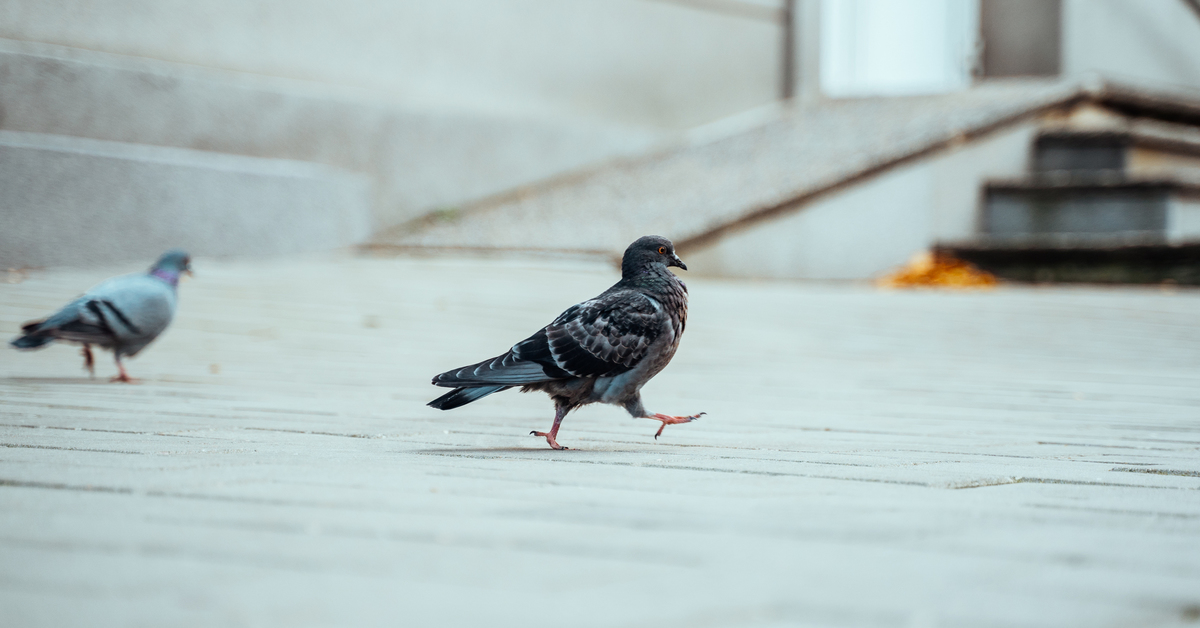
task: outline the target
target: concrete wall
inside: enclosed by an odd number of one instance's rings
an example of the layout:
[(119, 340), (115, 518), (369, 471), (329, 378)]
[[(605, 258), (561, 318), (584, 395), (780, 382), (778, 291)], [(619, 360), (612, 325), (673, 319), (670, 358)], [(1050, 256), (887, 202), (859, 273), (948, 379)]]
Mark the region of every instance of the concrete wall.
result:
[(1030, 121), (960, 148), (942, 152), (890, 170), (871, 179), (806, 204), (784, 216), (740, 229), (705, 247), (687, 252), (689, 267), (698, 274), (725, 277), (789, 279), (867, 279), (904, 263), (915, 253), (936, 243), (970, 239), (976, 233), (983, 183), (990, 178), (1017, 178), (1027, 173), (1031, 143), (1039, 124)]
[(1200, 19), (1180, 0), (1063, 0), (1063, 73), (1068, 76), (1078, 76), (1092, 71), (1108, 77), (1146, 84), (1200, 89)]
[(206, 67), (305, 80), (365, 90), (411, 107), (594, 118), (631, 124), (681, 129), (749, 109), (777, 98), (781, 30), (769, 18), (779, 1), (670, 2), (643, 0), (361, 0), (353, 2), (330, 0), (0, 0), (0, 37), (157, 59)]
[[(820, 81), (823, 93), (830, 96), (883, 95), (959, 90), (970, 85), (971, 65), (978, 51), (975, 40), (980, 34), (978, 2), (971, 0), (925, 0), (902, 2), (886, 0), (820, 0)], [(1027, 74), (1030, 67), (1070, 77), (1098, 74), (1120, 80), (1164, 88), (1177, 87), (1200, 89), (1200, 19), (1180, 0), (1061, 0), (1061, 57), (1044, 47), (1046, 37), (1036, 42), (1034, 57), (1017, 64)], [(997, 0), (988, 6), (989, 25), (1007, 30), (989, 32), (995, 48), (1008, 47), (1009, 61), (1019, 61), (1021, 40), (1038, 30), (1022, 23), (1023, 19), (1047, 20), (1053, 15), (1021, 9), (1027, 1), (1037, 5), (1039, 0)], [(999, 58), (983, 58), (983, 69), (1000, 75), (1022, 73), (1016, 68), (1003, 68)]]
[(0, 268), (57, 265), (85, 266), (131, 260), (151, 260), (170, 247), (184, 247), (195, 255), (215, 256), (236, 255), (263, 256), (352, 246), (368, 235), (370, 222), (369, 183), (364, 177), (309, 163), (232, 156), (206, 152), (90, 140), (64, 136), (0, 131)]

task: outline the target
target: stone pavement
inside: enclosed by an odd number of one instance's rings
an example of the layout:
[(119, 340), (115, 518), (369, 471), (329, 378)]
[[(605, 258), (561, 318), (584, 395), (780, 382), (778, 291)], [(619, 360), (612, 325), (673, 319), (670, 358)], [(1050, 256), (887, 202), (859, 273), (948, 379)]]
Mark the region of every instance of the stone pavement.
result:
[[(140, 386), (86, 380), (76, 350), (60, 345), (32, 354), (0, 350), (0, 599), (4, 626), (922, 626), (1174, 626), (1200, 621), (1200, 291), (1007, 287), (983, 293), (886, 292), (854, 285), (692, 281), (692, 318), (676, 361), (643, 391), (652, 411), (709, 414), (652, 440), (656, 424), (607, 407), (589, 407), (566, 419), (560, 441), (576, 450), (554, 452), (528, 431), (548, 428), (553, 414), (545, 396), (505, 393), (448, 413), (427, 408), (431, 374), (496, 354), (616, 278), (610, 267), (565, 260), (319, 258), (256, 263), (197, 260), (198, 278), (183, 284), (180, 316), (165, 337), (128, 365)], [(0, 327), (7, 335), (111, 273), (127, 269), (35, 271), (0, 286)]]

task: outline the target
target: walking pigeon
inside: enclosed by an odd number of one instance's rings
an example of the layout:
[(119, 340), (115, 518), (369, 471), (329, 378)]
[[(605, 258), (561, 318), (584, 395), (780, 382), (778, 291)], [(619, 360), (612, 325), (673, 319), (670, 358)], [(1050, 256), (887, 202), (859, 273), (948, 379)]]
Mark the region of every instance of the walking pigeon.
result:
[(120, 374), (111, 381), (134, 382), (127, 374), (121, 360), (122, 356), (134, 356), (166, 329), (174, 316), (177, 299), (176, 290), (181, 273), (191, 273), (189, 255), (178, 249), (165, 252), (147, 272), (119, 276), (102, 282), (46, 319), (22, 325), (23, 335), (11, 341), (12, 346), (21, 349), (38, 349), (58, 339), (81, 344), (86, 368), (94, 377), (94, 360), (90, 345), (112, 350)]
[(623, 406), (634, 418), (649, 418), (663, 422), (655, 436), (656, 440), (667, 424), (687, 423), (703, 415), (677, 416), (647, 412), (640, 398), (640, 388), (668, 364), (676, 351), (687, 320), (687, 286), (668, 270), (668, 265), (687, 270), (667, 238), (647, 235), (632, 243), (623, 255), (621, 280), (599, 296), (569, 308), (547, 326), (498, 357), (434, 376), (432, 383), (436, 386), (455, 388), (427, 405), (444, 410), (456, 408), (491, 394), (521, 385), (522, 392), (543, 391), (551, 395), (556, 411), (551, 431), (530, 433), (545, 438), (552, 449), (565, 449), (555, 439), (565, 414), (578, 407), (597, 402)]

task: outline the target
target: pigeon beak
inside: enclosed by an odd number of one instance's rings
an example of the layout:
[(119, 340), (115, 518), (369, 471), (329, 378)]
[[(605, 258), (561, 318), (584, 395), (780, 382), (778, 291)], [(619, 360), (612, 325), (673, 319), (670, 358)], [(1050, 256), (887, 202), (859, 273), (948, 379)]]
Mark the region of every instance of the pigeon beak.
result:
[(677, 255), (673, 254), (671, 263), (669, 265), (678, 267), (687, 272), (687, 266)]

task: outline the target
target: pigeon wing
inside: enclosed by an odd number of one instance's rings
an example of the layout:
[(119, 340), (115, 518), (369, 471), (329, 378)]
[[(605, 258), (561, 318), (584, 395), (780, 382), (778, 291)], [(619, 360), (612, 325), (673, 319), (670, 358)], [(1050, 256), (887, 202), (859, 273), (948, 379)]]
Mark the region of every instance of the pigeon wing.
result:
[(661, 306), (646, 295), (633, 291), (618, 291), (580, 304), (569, 309), (550, 325), (513, 348), (513, 354), (552, 367), (574, 377), (603, 377), (614, 376), (632, 369), (643, 359), (663, 328), (664, 318)]
[(116, 342), (113, 330), (89, 308), (90, 297), (82, 296), (64, 306), (46, 319), (24, 324), (22, 330), (26, 336), (13, 341), (17, 346), (38, 347), (54, 338), (108, 346)]
[(176, 294), (173, 288), (157, 278), (147, 275), (128, 275), (105, 282), (88, 292), (84, 298), (91, 298), (86, 307), (105, 322), (125, 349), (123, 353), (133, 355), (160, 335), (171, 322), (176, 308)]
[(103, 282), (43, 321), (28, 324), (22, 328), (27, 335), (48, 336), (74, 341), (109, 346), (122, 346), (124, 355), (132, 355), (158, 336), (170, 322), (175, 308), (175, 293), (169, 286), (155, 278), (140, 274), (119, 277)]
[(501, 385), (512, 386), (580, 377), (602, 377), (618, 375), (635, 367), (646, 355), (650, 346), (662, 331), (664, 320), (661, 306), (645, 295), (634, 291), (621, 291), (607, 294), (571, 307), (543, 329), (513, 346), (509, 352), (495, 358), (438, 375), (432, 380), (434, 385), (450, 387)]

